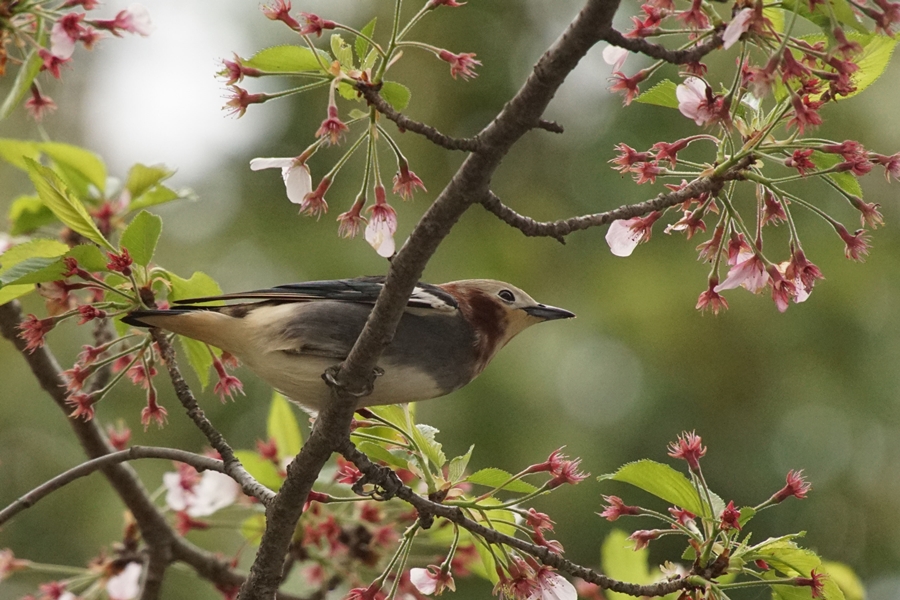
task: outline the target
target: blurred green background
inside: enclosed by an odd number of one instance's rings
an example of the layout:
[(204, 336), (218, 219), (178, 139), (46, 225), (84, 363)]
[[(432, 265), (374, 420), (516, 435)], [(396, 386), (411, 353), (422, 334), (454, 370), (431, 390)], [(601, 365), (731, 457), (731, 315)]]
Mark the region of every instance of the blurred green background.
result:
[[(626, 259), (611, 256), (600, 228), (570, 235), (565, 246), (548, 239), (527, 239), (476, 206), (465, 215), (425, 270), (427, 282), (487, 276), (515, 283), (541, 301), (573, 310), (579, 319), (539, 326), (514, 341), (474, 383), (447, 398), (420, 404), (419, 419), (437, 427), (449, 457), (476, 445), (471, 468), (493, 466), (515, 471), (562, 445), (596, 476), (642, 456), (664, 461), (666, 444), (683, 430), (697, 430), (710, 450), (703, 464), (708, 481), (723, 498), (754, 505), (781, 487), (788, 469), (803, 468), (814, 486), (808, 500), (788, 502), (754, 520), (755, 539), (806, 529), (805, 545), (853, 567), (865, 581), (871, 600), (900, 598), (900, 264), (900, 215), (895, 196), (877, 169), (862, 181), (867, 201), (881, 203), (887, 226), (873, 234), (874, 250), (865, 265), (843, 257), (843, 244), (824, 222), (795, 210), (807, 255), (825, 274), (809, 301), (779, 315), (769, 297), (727, 291), (730, 309), (716, 318), (693, 310), (697, 296), (706, 286), (707, 266), (696, 261), (696, 239), (665, 235), (659, 222), (653, 240)], [(360, 160), (352, 161), (327, 196), (332, 210), (319, 223), (296, 215), (276, 171), (250, 172), (247, 161), (256, 156), (294, 156), (308, 144), (324, 115), (325, 91), (252, 108), (242, 120), (224, 118), (222, 84), (213, 78), (220, 58), (294, 40), (285, 26), (267, 21), (252, 0), (145, 1), (157, 27), (152, 37), (106, 40), (90, 54), (79, 49), (61, 84), (44, 87), (61, 107), (42, 124), (50, 139), (84, 145), (102, 155), (119, 178), (135, 161), (179, 168), (175, 183), (195, 189), (201, 200), (160, 208), (165, 224), (157, 261), (184, 276), (202, 269), (230, 292), (286, 282), (385, 273), (387, 266), (362, 239), (338, 240), (333, 217), (348, 208), (357, 190)], [(593, 50), (561, 90), (546, 115), (566, 126), (564, 136), (535, 130), (515, 147), (494, 178), (493, 189), (514, 209), (542, 220), (601, 211), (653, 197), (663, 186), (636, 186), (607, 165), (620, 141), (641, 150), (697, 132), (694, 124), (673, 110), (636, 104), (626, 108), (606, 91), (609, 69), (600, 56), (602, 46)], [(464, 9), (441, 9), (422, 22), (416, 37), (453, 51), (476, 52), (483, 65), (474, 81), (453, 81), (445, 65), (422, 53), (409, 51), (392, 74), (414, 91), (407, 113), (457, 137), (477, 133), (517, 89), (537, 57), (575, 15), (581, 3), (568, 0), (470, 1)], [(5, 343), (0, 345), (0, 505), (82, 460), (59, 409), (40, 392), (21, 358)], [(120, 536), (122, 505), (98, 475), (69, 486), (21, 515), (0, 532), (0, 545), (35, 561), (78, 565)], [(895, 63), (867, 93), (823, 109), (822, 138), (858, 140), (886, 155), (900, 150), (900, 121), (896, 114), (900, 67)], [(645, 498), (624, 486), (590, 480), (535, 504), (554, 517), (569, 559), (596, 566), (608, 523), (597, 516), (603, 494), (617, 493), (633, 504)], [(166, 429), (140, 430), (141, 393), (126, 386), (98, 408), (101, 423), (124, 418), (134, 430), (133, 443), (202, 450), (204, 440), (180, 413), (169, 386), (161, 380), (162, 401), (171, 414)], [(242, 369), (247, 397), (222, 406), (211, 392), (202, 393), (203, 407), (235, 447), (247, 448), (264, 435), (270, 389)], [(463, 159), (408, 133), (397, 137), (430, 191), (398, 207), (402, 240)], [(391, 2), (295, 2), (295, 7), (361, 27), (375, 14), (385, 34)], [(165, 598), (217, 598), (217, 591), (176, 569), (167, 581)], [(824, 186), (815, 183), (799, 190), (854, 228), (858, 216)], [(50, 335), (50, 348), (69, 366), (87, 333), (69, 328)], [(0, 169), (0, 209), (29, 188), (26, 176), (3, 165)], [(20, 110), (0, 125), (0, 137), (38, 138), (42, 133)], [(216, 530), (190, 534), (196, 543), (230, 553), (237, 548), (228, 534)], [(0, 600), (32, 592), (38, 578), (15, 577), (0, 584)], [(146, 462), (136, 465), (152, 490), (169, 464)], [(316, 181), (340, 154), (321, 151), (310, 164)], [(651, 543), (651, 565), (673, 557), (677, 547)], [(773, 256), (788, 258), (781, 231), (766, 246)], [(487, 597), (489, 585), (464, 586), (460, 597)], [(617, 20), (623, 29), (639, 5), (627, 2)], [(279, 81), (249, 82), (250, 91), (278, 89)], [(734, 63), (730, 53), (711, 62), (723, 68)], [(29, 297), (25, 309), (39, 313), (42, 302)], [(624, 70), (633, 74), (642, 61), (632, 56)], [(104, 10), (111, 12), (126, 5), (110, 1)]]

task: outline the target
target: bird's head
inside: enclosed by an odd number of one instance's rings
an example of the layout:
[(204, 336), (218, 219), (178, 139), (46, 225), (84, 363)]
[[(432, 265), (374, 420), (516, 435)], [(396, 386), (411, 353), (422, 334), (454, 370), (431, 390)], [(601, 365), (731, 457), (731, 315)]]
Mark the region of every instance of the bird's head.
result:
[(495, 280), (477, 279), (451, 282), (438, 286), (453, 296), (459, 302), (459, 309), (476, 331), (481, 358), (482, 368), (489, 362), (496, 352), (520, 332), (531, 326), (544, 321), (576, 317), (572, 312), (540, 303), (516, 286)]

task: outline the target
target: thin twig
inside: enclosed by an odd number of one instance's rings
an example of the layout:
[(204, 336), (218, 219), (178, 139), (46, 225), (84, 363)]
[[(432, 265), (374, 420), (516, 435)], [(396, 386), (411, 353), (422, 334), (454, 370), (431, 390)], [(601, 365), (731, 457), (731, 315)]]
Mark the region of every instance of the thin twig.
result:
[(489, 191), (480, 199), (480, 204), (487, 210), (509, 225), (519, 230), (525, 235), (531, 237), (551, 237), (565, 244), (564, 237), (573, 232), (604, 225), (620, 219), (627, 219), (670, 207), (707, 193), (714, 195), (720, 191), (725, 182), (742, 178), (743, 172), (752, 162), (752, 158), (747, 157), (720, 176), (697, 179), (678, 191), (660, 194), (656, 198), (631, 205), (624, 205), (609, 211), (546, 222), (537, 221), (529, 217), (518, 213), (503, 203), (493, 192)]
[(494, 544), (504, 544), (539, 559), (544, 564), (571, 575), (612, 591), (634, 596), (658, 597), (692, 587), (685, 578), (648, 585), (642, 585), (618, 581), (595, 571), (577, 564), (553, 552), (546, 547), (537, 545), (484, 526), (466, 517), (460, 508), (443, 505), (422, 497), (401, 482), (394, 472), (387, 468), (376, 465), (347, 439), (340, 449), (341, 454), (355, 465), (364, 475), (366, 484), (373, 484), (381, 488), (387, 497), (398, 497), (411, 505), (418, 511), (420, 519), (435, 516), (442, 517)]
[(378, 93), (377, 87), (360, 82), (356, 88), (375, 109), (397, 125), (401, 131), (410, 131), (420, 134), (437, 145), (446, 149), (473, 152), (478, 148), (478, 141), (474, 138), (453, 138), (442, 133), (433, 127), (409, 118), (397, 111), (386, 101)]
[(257, 498), (265, 505), (274, 498), (274, 494), (267, 488), (261, 484), (245, 469), (224, 437), (212, 424), (206, 416), (183, 377), (178, 367), (174, 350), (169, 340), (163, 331), (157, 328), (150, 328), (151, 335), (159, 348), (177, 396), (190, 418), (206, 437), (209, 442), (222, 458), (225, 466), (225, 472), (239, 484), (246, 495)]
[[(148, 458), (172, 460), (189, 464), (199, 471), (208, 470), (224, 473), (225, 471), (222, 461), (178, 449), (155, 447), (134, 446), (127, 449), (102, 456), (85, 462), (51, 479), (30, 491), (0, 511), (0, 526), (20, 512), (35, 505), (41, 499), (80, 478), (91, 474), (109, 465), (135, 460)], [(270, 496), (274, 496), (274, 492), (269, 491)]]
[(655, 59), (678, 65), (699, 62), (702, 58), (722, 45), (722, 37), (725, 28), (724, 24), (719, 26), (708, 40), (692, 48), (681, 50), (672, 50), (661, 45), (650, 42), (642, 38), (628, 38), (617, 30), (610, 28), (604, 33), (602, 39), (611, 44), (628, 50), (632, 52), (643, 54)]

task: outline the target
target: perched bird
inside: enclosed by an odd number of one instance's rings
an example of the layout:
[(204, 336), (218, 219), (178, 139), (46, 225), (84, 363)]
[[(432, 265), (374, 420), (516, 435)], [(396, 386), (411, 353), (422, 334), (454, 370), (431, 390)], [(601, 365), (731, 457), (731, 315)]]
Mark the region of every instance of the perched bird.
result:
[[(134, 310), (122, 320), (138, 327), (157, 327), (213, 345), (236, 356), (256, 374), (298, 404), (317, 412), (332, 396), (322, 377), (326, 369), (344, 361), (362, 329), (383, 285), (383, 277), (365, 277), (352, 279), (298, 283), (261, 290), (179, 301), (168, 310)], [(479, 279), (433, 285), (420, 283), (413, 291), (392, 341), (381, 355), (378, 366), (384, 372), (377, 380), (371, 394), (360, 398), (358, 407), (409, 402), (442, 396), (463, 386), (475, 378), (509, 340), (528, 327), (544, 321), (575, 317), (570, 311), (541, 304), (516, 287), (499, 281)], [(256, 300), (225, 306), (203, 304), (223, 300)]]

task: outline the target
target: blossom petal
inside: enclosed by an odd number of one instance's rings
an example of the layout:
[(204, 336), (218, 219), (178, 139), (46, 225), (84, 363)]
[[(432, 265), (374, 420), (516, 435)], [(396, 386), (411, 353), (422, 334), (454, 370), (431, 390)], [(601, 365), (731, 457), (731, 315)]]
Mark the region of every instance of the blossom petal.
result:
[(369, 221), (365, 231), (365, 236), (366, 240), (376, 251), (381, 257), (389, 257), (393, 255), (395, 251), (395, 242), (393, 238), (393, 233), (387, 225), (382, 221), (374, 218)]
[(643, 237), (642, 233), (633, 229), (632, 226), (640, 220), (639, 216), (628, 220), (615, 220), (609, 227), (605, 237), (611, 251), (615, 256), (624, 257), (630, 256)]
[(111, 600), (130, 600), (137, 597), (140, 591), (140, 580), (142, 572), (142, 565), (139, 563), (131, 562), (117, 575), (108, 580), (106, 586), (106, 590)]
[(753, 15), (753, 9), (749, 8), (744, 8), (739, 12), (726, 28), (723, 34), (723, 48), (727, 50), (738, 41), (741, 36), (749, 29), (751, 19)]
[(239, 492), (239, 486), (232, 478), (224, 474), (213, 471), (205, 471), (202, 475), (199, 482), (194, 488), (194, 496), (187, 509), (187, 514), (192, 517), (199, 517), (211, 515), (221, 509), (232, 504), (237, 500)]
[(313, 190), (311, 175), (308, 167), (304, 164), (294, 164), (292, 167), (282, 167), (282, 174), (288, 197), (291, 203), (302, 204), (304, 200)]
[(419, 592), (426, 595), (430, 595), (435, 592), (437, 585), (437, 580), (426, 568), (411, 568), (409, 574), (410, 581)]
[(272, 168), (286, 168), (292, 166), (294, 159), (292, 158), (255, 158), (250, 161), (250, 168), (255, 171)]
[(623, 65), (629, 54), (627, 49), (612, 45), (608, 45), (604, 49), (602, 53), (603, 58), (606, 63), (613, 66), (613, 71), (621, 71)]
[(181, 478), (177, 472), (168, 472), (163, 474), (163, 483), (167, 490), (165, 501), (167, 506), (175, 512), (185, 510), (188, 504), (188, 493), (181, 484)]

